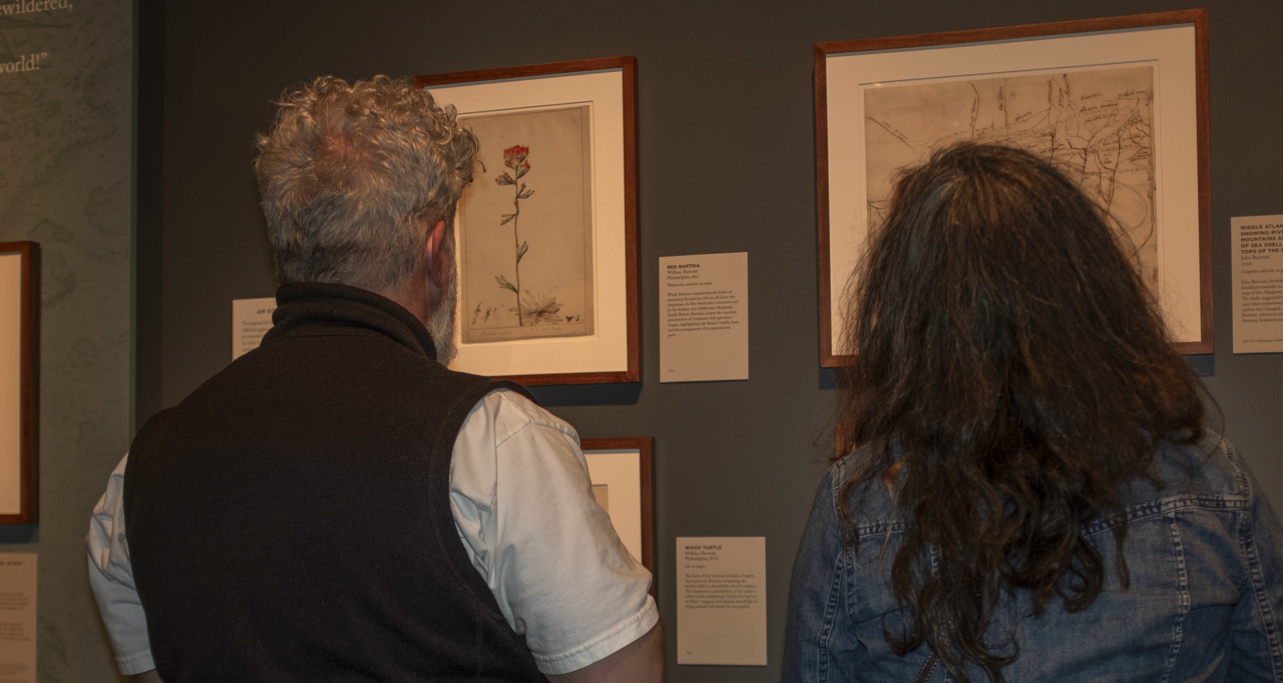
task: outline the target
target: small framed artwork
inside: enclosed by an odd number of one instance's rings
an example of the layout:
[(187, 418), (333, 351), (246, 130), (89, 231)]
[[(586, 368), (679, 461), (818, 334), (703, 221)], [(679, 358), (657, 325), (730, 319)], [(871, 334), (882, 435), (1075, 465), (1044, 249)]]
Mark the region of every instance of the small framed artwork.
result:
[(582, 439), (581, 447), (587, 461), (594, 495), (599, 505), (607, 511), (618, 534), (628, 551), (650, 571), (653, 577), (651, 593), (657, 595), (656, 587), (657, 575), (654, 556), (653, 477), (652, 458), (653, 438)]
[(455, 369), (531, 385), (640, 382), (640, 344), (637, 261), (635, 60), (629, 56), (416, 77), (416, 84), (430, 91), (438, 103), (454, 105), (463, 125), (475, 132), (482, 146), (474, 180), (460, 199), (455, 219), (458, 288)]
[(1067, 174), (1110, 215), (1146, 284), (1155, 294), (1178, 350), (1188, 354), (1213, 352), (1207, 45), (1205, 9), (1166, 13), (815, 44), (815, 76), (820, 273), (821, 365), (831, 368), (850, 364), (850, 351), (840, 346), (845, 314), (843, 298), (870, 232), (887, 210), (893, 182), (899, 169), (925, 162), (935, 150), (965, 139), (1025, 148)]
[(0, 243), (0, 524), (33, 524), (37, 522), (38, 470), (38, 425), (37, 412), (39, 352), (38, 344), (39, 248), (35, 242)]

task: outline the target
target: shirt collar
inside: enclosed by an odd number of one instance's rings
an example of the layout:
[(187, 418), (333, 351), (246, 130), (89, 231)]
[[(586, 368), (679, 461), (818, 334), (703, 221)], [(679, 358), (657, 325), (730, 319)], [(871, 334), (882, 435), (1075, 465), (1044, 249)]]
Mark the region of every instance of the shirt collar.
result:
[(369, 291), (347, 285), (324, 283), (292, 283), (280, 287), (276, 293), (277, 308), (273, 315), (273, 328), (264, 336), (263, 343), (288, 336), (322, 328), (331, 333), (338, 333), (337, 328), (353, 328), (379, 333), (419, 354), (435, 360), (436, 352), (434, 341), (424, 324), (408, 310), (390, 299)]

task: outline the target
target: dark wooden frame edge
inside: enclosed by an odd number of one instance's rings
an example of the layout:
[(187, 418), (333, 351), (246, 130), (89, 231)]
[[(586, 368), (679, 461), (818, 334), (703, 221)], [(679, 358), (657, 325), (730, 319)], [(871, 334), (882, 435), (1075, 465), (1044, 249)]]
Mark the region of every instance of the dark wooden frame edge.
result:
[(840, 424), (835, 426), (834, 433), (834, 459), (835, 461), (849, 455), (854, 445), (852, 441), (854, 434), (853, 428), (849, 425), (842, 425)]
[(816, 135), (820, 318), (820, 367), (843, 367), (851, 364), (853, 356), (833, 354), (832, 338), (829, 218), (826, 57), (831, 54), (912, 48), (1030, 38), (1055, 35), (1096, 33), (1192, 23), (1195, 29), (1196, 140), (1199, 215), (1200, 341), (1174, 343), (1178, 354), (1213, 354), (1215, 336), (1213, 303), (1210, 168), (1210, 102), (1206, 8), (1166, 12), (958, 31), (815, 43), (814, 48)]
[(642, 553), (641, 563), (652, 573), (651, 595), (658, 601), (657, 583), (658, 577), (654, 552), (654, 472), (653, 457), (654, 437), (626, 437), (621, 438), (581, 439), (581, 449), (585, 451), (638, 449), (639, 453), (639, 471), (641, 489)]
[(423, 87), (560, 75), (620, 68), (622, 76), (624, 162), (625, 265), (627, 367), (624, 371), (513, 375), (495, 377), (529, 386), (578, 384), (633, 383), (641, 381), (641, 326), (639, 310), (639, 255), (637, 179), (637, 149), (638, 145), (636, 59), (632, 55), (582, 60), (418, 76), (414, 78), (416, 87)]
[(39, 299), (40, 251), (38, 243), (28, 241), (0, 243), (0, 253), (21, 253), (20, 319), (22, 328), (20, 346), (20, 484), (20, 512), (15, 515), (0, 515), (0, 524), (36, 524), (38, 520), (39, 470), (38, 398), (39, 388)]

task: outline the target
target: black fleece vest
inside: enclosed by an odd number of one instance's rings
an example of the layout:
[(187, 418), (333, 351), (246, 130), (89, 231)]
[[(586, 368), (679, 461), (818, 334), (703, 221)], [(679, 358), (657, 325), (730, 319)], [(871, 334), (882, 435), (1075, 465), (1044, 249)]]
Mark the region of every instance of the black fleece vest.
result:
[(485, 394), (502, 386), (525, 392), (515, 385), (450, 371), (436, 362), (434, 345), (425, 327), (406, 310), (387, 299), (362, 290), (335, 285), (298, 284), (281, 287), (273, 327), (261, 345), (209, 380), (177, 406), (149, 419), (131, 446), (124, 484), (126, 527), (133, 570), (158, 670), (165, 682), (543, 681), (522, 638), (509, 628), (485, 582), (471, 565), (453, 522), (449, 501), (449, 470), (454, 441), (468, 413)]

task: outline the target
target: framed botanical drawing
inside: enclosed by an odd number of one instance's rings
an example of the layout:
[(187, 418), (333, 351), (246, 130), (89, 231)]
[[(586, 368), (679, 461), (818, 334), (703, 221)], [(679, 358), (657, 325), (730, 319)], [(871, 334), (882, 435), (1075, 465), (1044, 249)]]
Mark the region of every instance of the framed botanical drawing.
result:
[(32, 524), (37, 521), (38, 471), (38, 432), (37, 405), (39, 354), (38, 342), (39, 248), (35, 242), (0, 243), (0, 524)]
[(815, 74), (822, 367), (848, 365), (850, 350), (840, 347), (844, 320), (843, 295), (862, 254), (869, 231), (885, 212), (897, 170), (926, 161), (936, 149), (965, 139), (1027, 148), (1070, 176), (1110, 214), (1143, 277), (1157, 297), (1179, 352), (1213, 352), (1206, 11), (1189, 11), (815, 44)]
[(652, 594), (658, 595), (654, 584), (657, 579), (654, 554), (653, 481), (652, 456), (653, 438), (582, 439), (581, 446), (588, 464), (594, 495), (601, 506), (607, 511), (624, 545), (652, 574)]
[(455, 225), (458, 279), (455, 369), (532, 384), (568, 384), (640, 381), (637, 261), (635, 61), (631, 56), (416, 77), (416, 85), (429, 89), (439, 103), (455, 105), (461, 122), (481, 139), (480, 164), (457, 209)]

